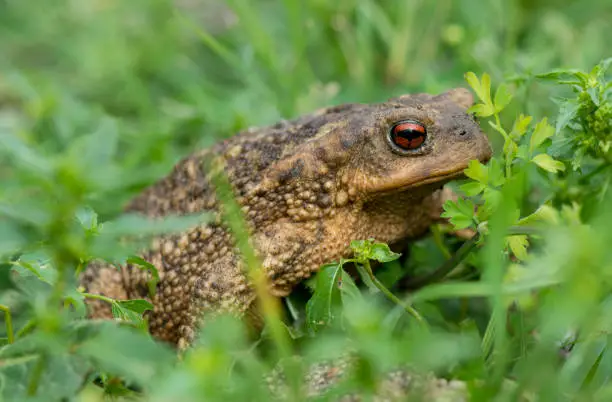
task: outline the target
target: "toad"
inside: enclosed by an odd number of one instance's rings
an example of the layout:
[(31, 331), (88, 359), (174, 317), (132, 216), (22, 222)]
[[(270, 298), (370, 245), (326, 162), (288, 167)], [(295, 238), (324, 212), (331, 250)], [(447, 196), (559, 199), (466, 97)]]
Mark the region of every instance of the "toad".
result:
[[(178, 163), (170, 174), (145, 190), (130, 203), (126, 210), (153, 218), (210, 211), (219, 216), (220, 205), (211, 181), (211, 172), (202, 168), (203, 161), (213, 156), (223, 162), (224, 172), (246, 220), (251, 242), (268, 280), (270, 295), (286, 297), (295, 285), (314, 274), (322, 264), (350, 256), (350, 241), (369, 238), (389, 244), (420, 237), (439, 216), (444, 198), (441, 188), (448, 181), (460, 177), (471, 159), (486, 161), (492, 156), (489, 143), (474, 118), (466, 112), (473, 100), (468, 90), (459, 88), (438, 95), (416, 94), (400, 96), (379, 104), (347, 104), (325, 108), (308, 115), (262, 128), (249, 129), (210, 148), (198, 151)], [(160, 282), (152, 299), (147, 292), (148, 273), (129, 264), (119, 270), (108, 264), (97, 262), (90, 264), (81, 279), (87, 291), (117, 299), (146, 298), (154, 305), (154, 310), (145, 313), (152, 336), (184, 349), (192, 343), (202, 316), (208, 311), (232, 311), (242, 315), (255, 316), (255, 293), (244, 272), (244, 263), (231, 232), (220, 218), (178, 234), (159, 236), (141, 256), (159, 269)], [(88, 300), (91, 316), (95, 318), (112, 318), (108, 305), (96, 300)]]

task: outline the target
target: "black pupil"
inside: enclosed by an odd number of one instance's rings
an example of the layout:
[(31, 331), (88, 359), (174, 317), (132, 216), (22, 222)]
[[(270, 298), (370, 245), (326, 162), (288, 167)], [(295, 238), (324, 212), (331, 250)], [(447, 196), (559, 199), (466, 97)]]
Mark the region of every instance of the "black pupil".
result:
[(425, 134), (421, 131), (415, 128), (408, 127), (400, 130), (394, 130), (394, 142), (400, 147), (404, 149), (415, 149), (422, 145), (424, 141)]

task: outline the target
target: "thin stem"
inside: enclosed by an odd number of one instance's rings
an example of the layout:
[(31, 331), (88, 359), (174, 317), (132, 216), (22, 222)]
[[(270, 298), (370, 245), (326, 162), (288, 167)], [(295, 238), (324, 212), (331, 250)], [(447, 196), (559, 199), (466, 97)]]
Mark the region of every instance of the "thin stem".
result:
[(403, 307), (406, 312), (411, 315), (420, 323), (424, 324), (425, 322), (421, 315), (411, 306), (401, 300), (390, 291), (377, 279), (372, 270), (369, 261), (365, 260), (361, 265), (364, 269), (366, 271), (367, 275), (374, 285), (390, 300), (394, 303), (398, 305)]
[(431, 230), (435, 244), (441, 252), (446, 259), (451, 258), (452, 255), (448, 248), (444, 243), (443, 239), (443, 235), (440, 229), (440, 225), (432, 225)]
[(18, 331), (17, 332), (16, 336), (19, 338), (29, 333), (36, 325), (36, 321), (35, 319), (31, 319)]
[(11, 312), (9, 307), (4, 305), (0, 305), (0, 311), (4, 311), (5, 315), (5, 323), (8, 341), (9, 344), (12, 344), (14, 341), (14, 332), (12, 322), (12, 317)]
[(46, 365), (47, 359), (46, 355), (41, 355), (33, 369), (28, 386), (27, 391), (28, 396), (35, 396), (38, 388), (39, 383)]
[[(440, 267), (433, 271), (420, 277), (410, 278), (402, 283), (401, 287), (405, 289), (416, 289), (421, 288), (431, 283), (437, 282), (443, 279), (458, 265), (467, 257), (476, 246), (478, 240), (481, 235), (477, 234), (471, 238), (462, 244), (462, 245), (452, 257), (444, 262)], [(541, 233), (538, 229), (530, 227), (514, 226), (507, 229), (507, 235), (537, 235)]]
[[(512, 176), (511, 166), (513, 157), (515, 156), (510, 151), (509, 155), (504, 155), (505, 157), (505, 173), (506, 179)], [(497, 127), (503, 132), (504, 140), (507, 141), (513, 142), (509, 135), (506, 132), (503, 128), (502, 128), (500, 119), (498, 113), (494, 113), (494, 116)]]
[(508, 236), (517, 235), (533, 235), (537, 236), (542, 235), (542, 231), (537, 228), (526, 226), (510, 226), (507, 230), (507, 234)]
[(83, 292), (80, 294), (86, 298), (94, 299), (104, 301), (110, 304), (116, 303), (115, 302), (115, 300), (111, 298), (101, 295), (98, 294), (84, 293)]
[(417, 289), (431, 283), (440, 281), (445, 277), (458, 265), (464, 260), (475, 247), (478, 239), (480, 235), (476, 234), (471, 238), (462, 244), (462, 245), (452, 257), (444, 262), (439, 268), (423, 276), (414, 278), (409, 278), (409, 280), (402, 284), (402, 287), (406, 289)]
[(594, 176), (600, 173), (608, 168), (612, 167), (612, 163), (608, 164), (609, 163), (604, 163), (599, 166), (587, 174), (581, 177), (579, 180), (580, 183), (584, 183), (588, 182), (588, 180)]

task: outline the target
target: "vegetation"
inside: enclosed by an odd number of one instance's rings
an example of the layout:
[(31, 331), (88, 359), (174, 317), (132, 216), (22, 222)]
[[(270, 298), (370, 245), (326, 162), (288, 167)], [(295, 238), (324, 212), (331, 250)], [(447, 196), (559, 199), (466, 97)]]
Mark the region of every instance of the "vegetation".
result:
[[(472, 400), (609, 400), (612, 396), (612, 247), (612, 85), (606, 72), (612, 63), (608, 40), (612, 6), (600, 1), (509, 1), (306, 0), (263, 1), (113, 0), (50, 1), (0, 0), (0, 298), (2, 345), (0, 349), (0, 401), (100, 400), (105, 396), (147, 400), (269, 400), (263, 376), (280, 366), (286, 373), (289, 399), (304, 400), (298, 385), (300, 376), (313, 361), (341, 358), (349, 349), (356, 363), (342, 389), (369, 394), (386, 371), (398, 367), (464, 381)], [(365, 239), (352, 244), (361, 280), (353, 280), (343, 269), (344, 261), (331, 262), (303, 289), (285, 300), (283, 322), (273, 305), (267, 306), (267, 325), (261, 337), (252, 341), (240, 322), (226, 316), (209, 322), (203, 329), (196, 347), (181, 357), (147, 336), (141, 314), (151, 306), (145, 301), (110, 301), (118, 321), (102, 323), (84, 320), (86, 296), (77, 287), (77, 277), (90, 258), (139, 262), (134, 253), (148, 236), (191, 226), (193, 218), (172, 218), (156, 224), (120, 213), (126, 200), (167, 172), (179, 157), (252, 125), (270, 124), (333, 103), (379, 101), (408, 91), (436, 92), (468, 84), (480, 101), (472, 108), (496, 147), (496, 156), (487, 166), (474, 162), (466, 172), (469, 179), (454, 186), (463, 197), (444, 206), (450, 225), (438, 225), (401, 260), (384, 245)], [(451, 231), (468, 228), (478, 235), (464, 242)], [(243, 225), (238, 214), (227, 214), (231, 229)], [(385, 264), (372, 273), (371, 259)], [(222, 198), (231, 212), (233, 200), (225, 194)]]

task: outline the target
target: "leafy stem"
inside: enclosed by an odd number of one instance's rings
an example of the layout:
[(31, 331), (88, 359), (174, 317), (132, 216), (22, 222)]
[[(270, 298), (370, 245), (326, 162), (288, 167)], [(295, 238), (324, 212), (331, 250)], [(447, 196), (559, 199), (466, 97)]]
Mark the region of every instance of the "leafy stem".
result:
[(389, 300), (398, 305), (404, 308), (407, 313), (411, 315), (421, 324), (425, 324), (425, 322), (421, 315), (411, 306), (401, 300), (390, 291), (377, 279), (372, 270), (369, 260), (367, 259), (356, 264), (358, 270), (359, 270), (363, 277), (367, 277), (373, 283), (375, 287), (385, 295)]
[(5, 315), (5, 323), (8, 341), (9, 344), (12, 344), (14, 341), (14, 332), (12, 322), (12, 317), (11, 312), (9, 307), (4, 305), (0, 305), (0, 311), (4, 311)]

